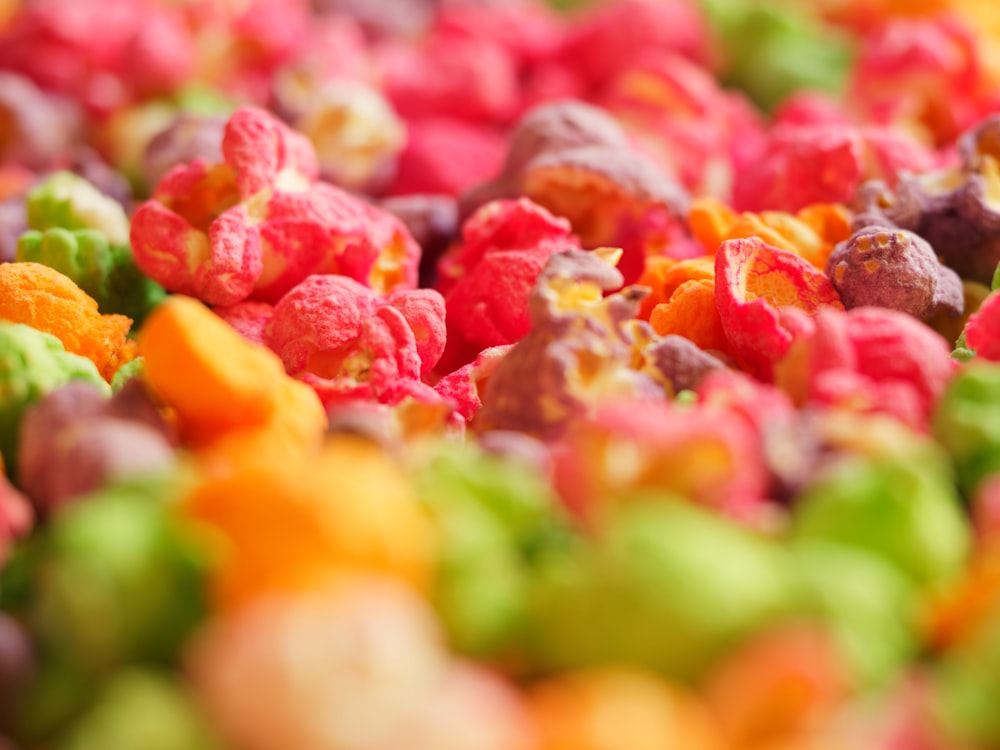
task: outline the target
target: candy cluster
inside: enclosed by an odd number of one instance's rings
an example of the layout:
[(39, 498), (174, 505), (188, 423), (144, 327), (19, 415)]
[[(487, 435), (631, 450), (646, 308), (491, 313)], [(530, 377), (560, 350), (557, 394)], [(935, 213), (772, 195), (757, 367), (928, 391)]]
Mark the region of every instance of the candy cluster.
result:
[(10, 0), (0, 3), (0, 750), (988, 750), (1000, 747), (1000, 141), (1000, 14), (975, 0), (595, 0), (585, 4), (516, 0)]

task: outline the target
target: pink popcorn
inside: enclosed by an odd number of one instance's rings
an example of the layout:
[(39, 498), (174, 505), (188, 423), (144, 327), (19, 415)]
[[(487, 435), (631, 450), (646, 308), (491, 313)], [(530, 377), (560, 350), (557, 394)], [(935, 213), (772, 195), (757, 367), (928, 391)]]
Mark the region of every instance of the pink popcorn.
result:
[(234, 180), (241, 199), (245, 201), (266, 190), (304, 191), (317, 179), (319, 170), (315, 152), (307, 139), (262, 110), (245, 107), (234, 111), (226, 125), (221, 143), (225, 162), (234, 171)]
[(445, 342), (444, 301), (438, 293), (431, 290), (402, 291), (384, 297), (346, 276), (314, 275), (301, 282), (278, 302), (264, 331), (264, 340), (280, 357), (288, 373), (314, 386), (325, 403), (353, 398), (374, 398), (386, 403), (394, 403), (407, 396), (429, 399), (438, 398), (430, 388), (409, 387), (409, 381), (417, 382), (431, 370), (443, 351)]
[(244, 107), (232, 115), (226, 126), (222, 146), (224, 162), (212, 164), (199, 160), (174, 168), (161, 181), (150, 200), (139, 207), (132, 218), (131, 241), (138, 267), (169, 290), (195, 296), (210, 304), (228, 306), (249, 298), (272, 303), (313, 272), (345, 274), (381, 293), (416, 285), (420, 248), (397, 218), (331, 185), (315, 181), (319, 169), (310, 143), (261, 110)]
[(439, 288), (446, 300), (448, 329), (447, 344), (438, 369), (442, 372), (448, 372), (470, 362), (482, 349), (516, 342), (531, 329), (528, 301), (531, 291), (548, 258), (559, 250), (580, 247), (567, 221), (556, 217), (526, 198), (514, 201), (499, 201), (487, 204), (466, 222), (462, 229), (463, 243), (452, 252), (444, 256), (439, 264)]
[(932, 410), (959, 364), (950, 357), (951, 347), (943, 337), (909, 315), (885, 308), (861, 307), (844, 312), (827, 307), (818, 311), (811, 323), (792, 310), (788, 315), (800, 318), (800, 332), (784, 358), (775, 366), (775, 382), (800, 405), (810, 404), (865, 413), (886, 413), (918, 430), (927, 430)]

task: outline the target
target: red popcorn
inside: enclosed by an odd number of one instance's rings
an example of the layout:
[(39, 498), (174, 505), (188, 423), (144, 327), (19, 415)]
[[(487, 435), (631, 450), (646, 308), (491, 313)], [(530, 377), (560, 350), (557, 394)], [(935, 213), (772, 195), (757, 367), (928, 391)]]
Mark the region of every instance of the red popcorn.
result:
[(193, 40), (179, 10), (168, 4), (143, 0), (105, 0), (97, 13), (92, 4), (75, 0), (45, 0), (27, 4), (10, 25), (0, 32), (0, 68), (26, 75), (45, 90), (63, 94), (78, 101), (94, 114), (103, 115), (132, 100), (173, 92), (193, 76), (196, 57)]
[(34, 525), (34, 512), (28, 499), (11, 484), (2, 471), (2, 466), (0, 466), (0, 567), (5, 563), (11, 546), (15, 541), (28, 534)]
[(482, 3), (470, 2), (444, 3), (438, 8), (432, 33), (446, 39), (457, 38), (488, 41), (500, 44), (509, 54), (521, 70), (529, 69), (549, 59), (559, 51), (565, 37), (565, 22), (546, 4), (529, 0), (525, 2), (501, 3)]
[(767, 474), (754, 432), (742, 419), (730, 412), (703, 408), (685, 409), (668, 402), (645, 402), (638, 404), (629, 399), (598, 404), (591, 414), (577, 421), (554, 447), (556, 488), (566, 504), (588, 522), (600, 524), (604, 503), (627, 502), (629, 495), (648, 489), (658, 492), (673, 492), (696, 503), (741, 516), (745, 508), (762, 502), (767, 484)]
[(757, 237), (746, 239), (725, 240), (720, 246), (716, 255), (715, 272), (715, 300), (726, 336), (737, 355), (751, 371), (766, 379), (770, 376), (771, 366), (785, 354), (794, 339), (797, 323), (785, 317), (783, 310), (792, 307), (814, 315), (823, 305), (843, 309), (836, 291), (828, 278), (799, 256), (766, 244)]
[(358, 398), (373, 398), (391, 404), (407, 395), (432, 397), (433, 391), (409, 388), (403, 383), (420, 380), (434, 366), (444, 347), (444, 302), (437, 292), (425, 290), (399, 292), (383, 297), (348, 277), (329, 275), (314, 275), (299, 284), (278, 302), (264, 331), (264, 340), (280, 357), (288, 373), (314, 386), (324, 402)]
[(416, 285), (420, 249), (397, 218), (331, 185), (315, 182), (318, 168), (310, 142), (259, 109), (243, 108), (234, 113), (226, 125), (222, 146), (225, 162), (212, 165), (200, 160), (176, 167), (160, 182), (151, 199), (138, 208), (132, 219), (131, 243), (139, 268), (170, 290), (197, 297), (210, 304), (227, 306), (248, 298), (271, 303), (312, 273), (344, 273), (382, 293)]
[(972, 30), (952, 14), (924, 18), (896, 19), (865, 37), (850, 88), (850, 99), (870, 122), (892, 124), (913, 130), (921, 130), (928, 143), (943, 145), (952, 142), (959, 134), (988, 112), (987, 82)]
[(466, 38), (457, 35), (428, 37), (422, 45), (416, 46), (409, 42), (384, 42), (373, 50), (377, 67), (380, 71), (384, 91), (397, 112), (407, 120), (431, 116), (456, 118), (477, 122), (505, 122), (515, 115), (519, 107), (517, 67), (508, 50), (493, 40)]
[(709, 71), (679, 55), (663, 53), (630, 66), (611, 82), (598, 101), (618, 118), (644, 151), (648, 152), (669, 174), (676, 176), (687, 189), (698, 195), (729, 196), (734, 168), (741, 162), (741, 151), (760, 146), (765, 136), (763, 120), (744, 96), (733, 91), (724, 91)]
[(827, 307), (817, 311), (811, 330), (804, 325), (798, 338), (775, 368), (775, 382), (799, 404), (814, 404), (864, 413), (885, 413), (918, 430), (926, 431), (933, 407), (959, 364), (950, 357), (951, 347), (943, 337), (908, 314), (877, 307), (861, 307), (845, 312)]
[(262, 346), (266, 346), (265, 333), (268, 324), (273, 316), (273, 306), (264, 302), (245, 301), (226, 307), (215, 307), (214, 312), (231, 326), (246, 340)]
[(784, 210), (794, 212), (814, 203), (848, 203), (859, 185), (867, 179), (883, 178), (892, 186), (902, 170), (920, 172), (935, 168), (938, 158), (928, 149), (901, 132), (877, 127), (857, 127), (827, 122), (822, 124), (777, 127), (772, 130), (765, 146), (752, 160), (736, 171), (733, 192), (733, 207), (738, 211)]
[(445, 399), (454, 403), (457, 413), (468, 422), (472, 422), (482, 405), (482, 393), (490, 377), (498, 364), (509, 351), (514, 344), (510, 344), (486, 348), (481, 351), (474, 361), (467, 364), (441, 378), (434, 386), (434, 390)]
[(417, 193), (438, 193), (456, 196), (469, 189), (492, 178), (501, 168), (507, 141), (499, 130), (490, 126), (454, 118), (427, 117), (410, 121), (407, 126), (407, 141), (398, 157), (395, 175), (388, 192), (394, 195), (403, 195)]
[(548, 258), (557, 251), (580, 246), (567, 221), (556, 217), (526, 198), (513, 201), (498, 201), (486, 205), (466, 222), (462, 231), (463, 243), (444, 256), (439, 264), (438, 288), (446, 299), (448, 329), (447, 344), (438, 371), (448, 372), (470, 362), (482, 349), (517, 342), (531, 329), (528, 301), (532, 289)]
[(983, 303), (977, 311), (970, 316), (964, 330), (966, 346), (974, 351), (978, 357), (991, 361), (1000, 361), (1000, 294), (992, 293)]
[(578, 71), (593, 88), (597, 88), (639, 60), (665, 52), (674, 52), (698, 63), (708, 64), (712, 56), (709, 28), (697, 5), (683, 0), (623, 0), (619, 2), (601, 4), (578, 20), (571, 29), (561, 56), (568, 66)]

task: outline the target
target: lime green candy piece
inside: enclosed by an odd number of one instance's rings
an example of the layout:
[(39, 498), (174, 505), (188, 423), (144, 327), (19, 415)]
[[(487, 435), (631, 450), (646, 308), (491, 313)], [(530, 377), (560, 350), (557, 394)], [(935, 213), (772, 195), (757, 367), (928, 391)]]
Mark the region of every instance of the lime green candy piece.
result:
[(166, 297), (166, 291), (147, 276), (136, 266), (130, 245), (109, 243), (107, 237), (98, 229), (71, 229), (52, 227), (43, 231), (31, 230), (21, 235), (18, 242), (16, 260), (36, 262), (51, 267), (69, 277), (97, 302), (102, 314), (124, 314), (140, 324), (147, 314)]
[(859, 456), (844, 460), (822, 476), (797, 498), (794, 516), (794, 534), (800, 540), (823, 540), (854, 546), (880, 557), (894, 565), (920, 588), (935, 588), (953, 581), (964, 570), (971, 545), (971, 532), (956, 491), (937, 453), (922, 451), (908, 457), (867, 458)]
[(566, 525), (554, 494), (538, 473), (520, 461), (489, 456), (469, 445), (440, 455), (419, 472), (417, 487), (437, 527), (440, 541), (433, 602), (457, 651), (474, 656), (500, 656), (512, 645), (524, 623), (533, 553)]
[(111, 244), (123, 245), (129, 243), (129, 221), (124, 209), (118, 202), (102, 193), (87, 180), (71, 172), (62, 171), (52, 174), (29, 192), (27, 199), (27, 210), (28, 226), (32, 229), (42, 231), (53, 228), (62, 228), (71, 230), (94, 229), (103, 234)]
[(59, 509), (45, 529), (32, 539), (28, 559), (31, 588), (29, 598), (22, 606), (37, 641), (49, 656), (70, 663), (94, 676), (107, 675), (124, 665), (138, 663), (169, 665), (175, 662), (180, 646), (206, 614), (205, 577), (211, 558), (203, 536), (175, 513), (171, 503), (178, 489), (170, 482), (149, 480), (139, 483), (116, 486), (77, 499)]
[(1000, 469), (1000, 365), (978, 359), (964, 366), (951, 380), (936, 406), (932, 422), (933, 434), (952, 457), (958, 477), (958, 483), (966, 495), (971, 496), (982, 479)]
[(726, 0), (701, 0), (709, 20), (721, 39), (724, 58), (721, 76), (724, 83), (742, 89), (763, 109), (770, 111), (791, 93), (806, 89), (836, 93), (842, 91), (855, 53), (849, 36), (834, 29), (805, 8), (784, 4)]
[(942, 658), (932, 671), (932, 703), (934, 714), (946, 730), (950, 738), (963, 746), (994, 747), (1000, 745), (1000, 714), (996, 711), (1000, 701), (1000, 611), (996, 611), (982, 627), (978, 628), (970, 639), (961, 643)]
[(55, 750), (209, 750), (221, 749), (193, 700), (174, 677), (143, 669), (129, 669), (118, 674), (100, 690), (93, 705), (49, 746)]
[(890, 684), (919, 652), (919, 606), (918, 589), (894, 566), (881, 557), (856, 547), (819, 540), (802, 540), (789, 547), (791, 571), (799, 587), (796, 612), (811, 618), (816, 617), (828, 627), (859, 684), (876, 688)]
[(695, 679), (738, 642), (789, 610), (793, 583), (783, 548), (689, 502), (668, 497), (632, 499), (596, 538), (582, 538), (543, 555), (533, 582), (531, 621), (526, 647), (535, 670), (546, 671), (614, 663), (640, 665), (679, 679)]
[(86, 358), (66, 352), (61, 342), (55, 337), (26, 325), (0, 321), (0, 454), (9, 473), (16, 469), (16, 453), (21, 419), (25, 410), (48, 393), (73, 380), (82, 380), (93, 384), (107, 394), (111, 389), (101, 376), (93, 362)]

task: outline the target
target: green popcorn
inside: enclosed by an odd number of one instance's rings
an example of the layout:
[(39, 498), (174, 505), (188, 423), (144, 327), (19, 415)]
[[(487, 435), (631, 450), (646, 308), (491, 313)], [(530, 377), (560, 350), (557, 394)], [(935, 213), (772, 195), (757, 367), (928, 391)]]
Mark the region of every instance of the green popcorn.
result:
[(94, 229), (70, 229), (55, 227), (42, 231), (30, 230), (20, 236), (15, 260), (36, 262), (51, 267), (72, 279), (79, 287), (96, 300), (103, 314), (124, 314), (139, 324), (152, 309), (167, 296), (163, 287), (147, 277), (136, 265), (129, 244), (111, 244), (101, 231)]
[(111, 244), (124, 245), (129, 242), (129, 221), (124, 209), (118, 202), (102, 193), (87, 180), (71, 172), (63, 171), (52, 174), (30, 191), (27, 197), (27, 210), (28, 226), (32, 229), (42, 231), (53, 228), (62, 228), (71, 230), (94, 229), (104, 235)]
[(890, 683), (919, 652), (919, 604), (917, 588), (900, 571), (880, 557), (855, 547), (821, 541), (805, 540), (796, 542), (789, 549), (791, 569), (799, 587), (797, 611), (804, 615), (817, 617), (828, 626), (860, 685), (876, 688)]
[(125, 385), (130, 380), (135, 377), (141, 377), (145, 370), (145, 362), (143, 357), (136, 357), (123, 365), (116, 371), (111, 381), (111, 387), (112, 393), (118, 393)]
[(952, 457), (958, 477), (958, 485), (967, 496), (971, 496), (983, 478), (1000, 470), (1000, 364), (977, 360), (964, 366), (951, 380), (936, 406), (932, 421), (932, 429), (935, 437)]
[(793, 521), (795, 537), (800, 540), (824, 540), (853, 546), (883, 558), (895, 566), (919, 587), (935, 588), (956, 579), (964, 569), (971, 546), (971, 533), (960, 500), (938, 453), (929, 449), (907, 456), (872, 458), (857, 456), (844, 459), (818, 479), (797, 498)]
[(94, 364), (89, 359), (66, 352), (62, 344), (56, 337), (25, 325), (0, 321), (0, 455), (12, 476), (16, 468), (16, 455), (21, 418), (25, 410), (48, 393), (73, 380), (82, 380), (92, 383), (106, 393), (110, 390)]
[(201, 534), (176, 514), (170, 503), (178, 489), (167, 483), (150, 482), (111, 487), (62, 506), (32, 541), (31, 593), (23, 614), (43, 651), (50, 657), (76, 665), (91, 675), (106, 675), (123, 665), (133, 663), (171, 664), (180, 646), (206, 613), (204, 581), (210, 559)]
[(850, 36), (834, 29), (808, 10), (786, 4), (765, 4), (743, 0), (701, 0), (710, 22), (720, 37), (725, 56), (721, 78), (725, 84), (742, 89), (764, 110), (770, 111), (790, 94), (803, 89), (817, 90), (835, 93), (842, 91), (855, 53)]
[(204, 750), (222, 749), (193, 700), (175, 678), (153, 671), (134, 668), (120, 672), (102, 687), (93, 704), (56, 739), (46, 746), (55, 750)]
[(932, 669), (932, 696), (931, 703), (935, 717), (952, 739), (961, 742), (962, 746), (989, 747), (1000, 747), (1000, 713), (996, 710), (1000, 703), (1000, 612), (997, 612), (968, 639), (946, 654)]
[(0, 727), (17, 743), (17, 747), (40, 747), (60, 729), (82, 714), (92, 699), (95, 685), (91, 678), (73, 665), (53, 660), (44, 660), (16, 696)]
[(622, 508), (598, 540), (580, 538), (546, 554), (533, 581), (530, 639), (525, 646), (533, 667), (544, 672), (611, 663), (625, 663), (658, 670), (675, 679), (695, 679), (736, 643), (788, 611), (793, 585), (784, 550), (776, 544), (686, 501), (664, 497), (637, 499)]
[(519, 461), (486, 455), (471, 445), (457, 449), (452, 447), (424, 468), (417, 477), (420, 494), (431, 513), (439, 532), (439, 555), (433, 601), (455, 647), (463, 653), (480, 656), (496, 656), (510, 649), (524, 623), (532, 559), (537, 550), (566, 528), (566, 521), (549, 486), (531, 467)]

